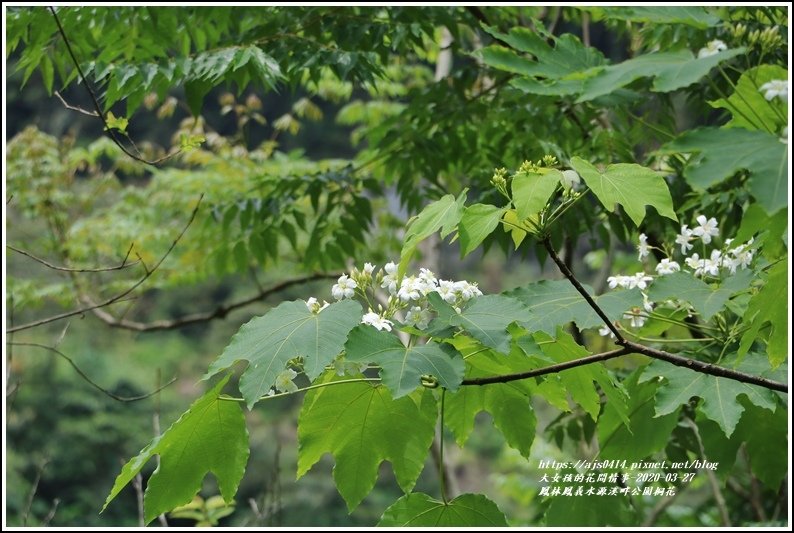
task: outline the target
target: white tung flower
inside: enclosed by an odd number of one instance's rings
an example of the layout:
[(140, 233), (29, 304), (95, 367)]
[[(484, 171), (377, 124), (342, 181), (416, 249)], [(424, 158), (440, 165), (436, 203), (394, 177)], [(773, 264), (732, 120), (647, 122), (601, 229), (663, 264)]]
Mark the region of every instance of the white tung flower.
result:
[(403, 279), (397, 295), (403, 302), (420, 299), (424, 294), (425, 284), (423, 280), (414, 276), (410, 276)]
[(343, 275), (338, 278), (338, 283), (332, 286), (332, 295), (337, 301), (345, 298), (350, 298), (354, 296), (354, 289), (358, 286), (357, 283), (346, 275)]
[(719, 275), (719, 268), (723, 263), (722, 259), (722, 255), (721, 251), (717, 250), (713, 250), (711, 253), (710, 258), (703, 260), (702, 264), (703, 266), (703, 271), (708, 274), (715, 277)]
[(612, 338), (616, 338), (615, 335), (610, 328), (606, 326), (601, 326), (598, 331), (599, 335), (604, 336), (608, 336)]
[(375, 267), (371, 263), (367, 262), (364, 265), (362, 272), (368, 277), (371, 277)]
[(727, 49), (727, 45), (723, 41), (719, 40), (711, 40), (705, 47), (700, 49), (697, 56), (699, 58), (703, 58), (711, 56), (716, 54), (722, 51)]
[(643, 274), (645, 273), (640, 272), (633, 276), (629, 276), (627, 286), (629, 289), (634, 288), (639, 288), (644, 291), (648, 286), (648, 282), (652, 282), (653, 277)]
[(581, 179), (579, 175), (576, 171), (572, 170), (565, 170), (561, 172), (562, 176), (560, 180), (564, 188), (569, 189), (576, 188), (579, 184)]
[(671, 274), (675, 272), (680, 271), (680, 266), (676, 261), (672, 261), (668, 258), (664, 258), (655, 268), (656, 272), (660, 275), (666, 275)]
[(784, 102), (788, 100), (788, 80), (772, 80), (760, 86), (759, 91), (763, 93), (766, 100), (770, 101), (776, 97), (780, 98)]
[(423, 294), (427, 295), (426, 294), (435, 290), (437, 286), (438, 280), (433, 272), (426, 268), (420, 268), (420, 273), (418, 279), (424, 284), (423, 290)]
[(631, 327), (635, 328), (639, 328), (643, 326), (646, 320), (645, 316), (641, 314), (641, 308), (634, 307), (629, 313), (625, 313), (623, 316), (624, 319), (630, 319), (630, 323)]
[(413, 325), (419, 329), (425, 329), (429, 324), (433, 317), (432, 312), (428, 309), (424, 309), (419, 306), (414, 306), (406, 313), (406, 323)]
[(324, 300), (321, 306), (319, 302), (315, 297), (310, 297), (306, 302), (306, 306), (312, 313), (317, 314), (323, 310), (331, 304)]
[(681, 254), (686, 255), (688, 251), (694, 247), (690, 242), (693, 238), (693, 231), (689, 229), (686, 224), (681, 227), (681, 233), (676, 236), (675, 242), (681, 246)]
[(387, 289), (390, 295), (396, 296), (397, 292), (397, 273), (398, 269), (397, 265), (393, 262), (389, 262), (384, 266), (384, 270), (386, 274), (382, 280), (381, 287)]
[(454, 304), (457, 298), (454, 282), (446, 280), (440, 280), (436, 291), (441, 297), (444, 301), (450, 304)]
[(692, 233), (695, 237), (700, 237), (704, 244), (708, 244), (712, 241), (712, 236), (719, 236), (718, 224), (717, 220), (713, 217), (707, 220), (704, 215), (699, 215), (696, 219), (699, 225), (698, 227), (693, 228)]
[(375, 313), (371, 311), (367, 313), (362, 317), (361, 323), (373, 326), (379, 330), (391, 331), (393, 324), (390, 320), (386, 319)]
[(296, 392), (298, 388), (296, 384), (292, 381), (297, 377), (297, 373), (293, 370), (288, 368), (283, 371), (276, 377), (275, 384), (275, 388), (280, 392)]
[(699, 257), (699, 254), (695, 253), (690, 257), (684, 260), (688, 267), (694, 270), (694, 275), (697, 277), (702, 275), (704, 270), (705, 264), (705, 260), (701, 260)]
[(476, 296), (481, 296), (482, 292), (478, 288), (476, 283), (470, 283), (464, 280), (465, 281), (458, 281), (454, 283), (455, 290), (462, 299), (462, 300), (466, 301)]
[(648, 256), (649, 252), (649, 247), (647, 243), (647, 236), (642, 232), (639, 236), (639, 244), (637, 247), (639, 253), (638, 256), (638, 260), (641, 260)]
[(631, 283), (632, 277), (628, 276), (618, 275), (620, 276), (611, 276), (607, 278), (608, 285), (610, 289), (614, 289), (618, 287), (629, 288)]

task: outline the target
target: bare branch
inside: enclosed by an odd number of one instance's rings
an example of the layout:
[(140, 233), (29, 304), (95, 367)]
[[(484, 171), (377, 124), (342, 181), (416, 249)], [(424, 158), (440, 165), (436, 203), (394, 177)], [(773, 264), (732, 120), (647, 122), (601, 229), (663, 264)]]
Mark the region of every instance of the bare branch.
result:
[(35, 495), (44, 470), (49, 462), (49, 458), (45, 458), (38, 466), (35, 477), (31, 487), (31, 490), (26, 502), (22, 515), (22, 526), (26, 527)]
[(569, 369), (615, 358), (632, 352), (626, 348), (619, 349), (588, 356), (528, 371), (506, 375), (477, 378), (464, 379), (461, 384), (464, 385), (486, 385), (496, 383), (503, 383), (560, 372)]
[(160, 266), (173, 250), (191, 225), (195, 218), (203, 198), (203, 193), (199, 198), (197, 203), (187, 223), (171, 244), (168, 249), (152, 268), (146, 268), (145, 275), (127, 289), (122, 292), (99, 303), (49, 317), (25, 324), (9, 328), (5, 332), (11, 333), (39, 326), (100, 308), (108, 306), (121, 300), (131, 293), (145, 282)]
[[(731, 526), (730, 518), (725, 499), (715, 474), (711, 469), (704, 469), (714, 496), (723, 526), (727, 527)], [(699, 431), (697, 424), (691, 418), (687, 417), (686, 421), (692, 430), (698, 445), (701, 457), (703, 461), (707, 461), (705, 450)]]
[(89, 111), (77, 106), (73, 106), (67, 103), (57, 89), (54, 93), (64, 106), (67, 109), (79, 112), (86, 115), (94, 117), (100, 117), (101, 115), (95, 111)]
[(72, 268), (63, 266), (55, 265), (24, 250), (15, 247), (11, 245), (7, 245), (8, 248), (37, 262), (53, 270), (59, 271), (79, 273), (104, 272), (124, 269), (136, 265), (140, 261), (127, 262), (134, 243), (130, 245), (130, 247), (121, 264), (109, 267), (85, 268)]
[(54, 498), (50, 510), (47, 514), (42, 521), (42, 527), (48, 527), (50, 523), (54, 517), (59, 505), (61, 501), (60, 498)]
[[(127, 136), (134, 148), (138, 153), (137, 155), (126, 148), (120, 141), (113, 128), (110, 127), (99, 103), (98, 99), (81, 68), (54, 7), (49, 7), (57, 26), (60, 34), (63, 39), (71, 59), (76, 68), (82, 82), (88, 92), (93, 104), (96, 115), (100, 118), (104, 125), (106, 131), (113, 142), (128, 156), (142, 163), (154, 166), (180, 153), (181, 149), (154, 160), (147, 160), (143, 158), (132, 140)], [(81, 109), (76, 110), (91, 115), (94, 115), (91, 113)], [(62, 98), (58, 95), (62, 102), (69, 107)]]
[(338, 277), (340, 273), (330, 273), (324, 274), (316, 273), (311, 275), (286, 280), (268, 288), (261, 288), (256, 294), (239, 301), (224, 305), (220, 305), (213, 310), (204, 312), (191, 314), (169, 320), (163, 320), (148, 322), (141, 322), (115, 317), (106, 311), (98, 308), (92, 310), (95, 315), (109, 326), (141, 332), (157, 331), (175, 329), (197, 323), (204, 322), (219, 318), (223, 319), (231, 312), (259, 301), (295, 285), (300, 285), (312, 281), (322, 279), (330, 279)]
[(6, 345), (36, 347), (49, 351), (58, 355), (67, 361), (78, 374), (82, 378), (93, 387), (112, 399), (122, 402), (133, 402), (142, 400), (150, 397), (158, 393), (175, 382), (177, 378), (175, 377), (167, 383), (159, 387), (155, 390), (149, 393), (143, 395), (131, 397), (123, 397), (115, 394), (104, 388), (95, 382), (89, 377), (85, 373), (71, 358), (56, 348), (44, 344), (24, 342), (7, 342)]
[(631, 353), (639, 353), (655, 359), (663, 360), (677, 366), (688, 368), (695, 371), (706, 374), (764, 387), (765, 388), (785, 393), (788, 393), (788, 385), (780, 382), (707, 363), (664, 351), (652, 348), (630, 341), (624, 341), (625, 348), (629, 349)]

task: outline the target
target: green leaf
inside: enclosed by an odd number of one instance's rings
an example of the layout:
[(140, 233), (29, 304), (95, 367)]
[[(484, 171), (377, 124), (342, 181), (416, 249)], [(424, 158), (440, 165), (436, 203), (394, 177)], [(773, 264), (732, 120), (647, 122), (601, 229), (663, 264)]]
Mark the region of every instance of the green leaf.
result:
[[(528, 458), (535, 434), (536, 420), (527, 392), (527, 387), (514, 383), (498, 383), (481, 386), (467, 386), (454, 393), (446, 393), (444, 422), (452, 431), (459, 446), (463, 447), (473, 429), (476, 415), (483, 410), (492, 416), (494, 426), (502, 432), (508, 445), (520, 452), (522, 456)], [(492, 355), (482, 352), (472, 351), (472, 355), (467, 358), (468, 368), (467, 378), (495, 375), (491, 367), (495, 362), (499, 367), (499, 373), (503, 374), (510, 373), (511, 369), (506, 365), (500, 365), (498, 360), (504, 358), (499, 355), (496, 362), (489, 359)], [(484, 359), (488, 368), (485, 372), (478, 364)]]
[(362, 315), (360, 305), (352, 300), (344, 300), (333, 304), (317, 314), (311, 313), (303, 300), (284, 302), (261, 317), (257, 317), (243, 325), (219, 358), (211, 364), (204, 380), (240, 360), (246, 360), (250, 362), (240, 381), (240, 389), (250, 409), (275, 383), (276, 377), (285, 369), (287, 362), (296, 357), (302, 357), (306, 376), (313, 381), (342, 350), (349, 331), (359, 323)]
[(218, 395), (231, 376), (227, 376), (200, 398), (164, 433), (150, 442), (140, 453), (125, 464), (103, 506), (103, 511), (107, 506), (155, 454), (160, 455), (160, 465), (149, 480), (144, 497), (145, 519), (147, 524), (159, 515), (191, 501), (201, 488), (205, 475), (211, 471), (216, 478), (222, 495), (226, 503), (231, 503), (244, 473), (249, 454), (248, 437), (244, 415), (236, 402), (221, 400)]
[(778, 491), (787, 474), (789, 465), (788, 460), (790, 454), (785, 452), (791, 448), (788, 436), (788, 409), (780, 405), (774, 412), (752, 405), (747, 405), (746, 410), (737, 428), (737, 436), (746, 443), (747, 451), (750, 458), (750, 465), (754, 475), (767, 487), (774, 491)]
[(180, 135), (180, 149), (185, 150), (190, 150), (198, 148), (206, 141), (206, 137), (202, 135), (189, 135), (184, 133)]
[(624, 459), (628, 461), (637, 461), (645, 458), (664, 448), (670, 440), (670, 436), (678, 421), (678, 410), (662, 417), (654, 418), (654, 398), (657, 388), (657, 383), (648, 382), (641, 384), (636, 383), (640, 374), (636, 371), (625, 383), (628, 399), (627, 408), (630, 421), (628, 427), (611, 401), (604, 405), (604, 411), (598, 421), (597, 432), (599, 443), (599, 459)]
[(421, 386), (421, 375), (434, 375), (438, 380), (440, 385), (451, 391), (457, 390), (463, 378), (464, 372), (464, 362), (460, 354), (449, 346), (430, 342), (424, 345), (414, 345), (407, 348), (394, 334), (384, 331), (380, 331), (370, 325), (361, 325), (351, 330), (346, 346), (345, 360), (353, 362), (378, 364), (381, 368), (380, 374), (384, 384), (389, 388), (395, 398), (401, 398)]
[(732, 295), (747, 288), (754, 277), (753, 272), (748, 269), (742, 269), (729, 277), (717, 287), (713, 287), (687, 272), (677, 272), (668, 275), (660, 276), (652, 283), (647, 292), (649, 299), (655, 302), (661, 302), (668, 299), (677, 299), (691, 303), (704, 320), (708, 320), (723, 308)]
[(689, 86), (708, 74), (711, 69), (726, 60), (745, 53), (745, 48), (738, 48), (723, 51), (708, 57), (696, 58), (690, 50), (680, 50), (672, 52), (655, 52), (627, 60), (619, 64), (605, 67), (595, 76), (584, 81), (584, 90), (576, 102), (585, 102), (613, 92), (640, 78), (653, 76), (654, 80), (651, 89), (656, 92), (668, 92)]
[(578, 172), (606, 209), (613, 211), (615, 204), (620, 204), (638, 227), (645, 216), (645, 206), (650, 205), (656, 209), (659, 214), (672, 220), (677, 221), (668, 187), (662, 176), (653, 170), (634, 164), (619, 164), (609, 165), (604, 172), (600, 172), (596, 167), (581, 158), (573, 157), (570, 165)]
[(559, 170), (552, 170), (547, 173), (536, 173), (520, 172), (512, 179), (512, 195), (517, 214), (520, 219), (524, 219), (530, 216), (538, 213), (545, 207), (548, 200), (561, 182), (562, 174)]
[(105, 118), (106, 118), (107, 125), (106, 130), (115, 129), (119, 130), (120, 132), (125, 133), (129, 122), (127, 118), (121, 117), (117, 117), (111, 112), (113, 111), (108, 111)]
[[(337, 487), (351, 512), (372, 489), (377, 478), (380, 463), (386, 459), (390, 462), (400, 487), (406, 492), (411, 490), (423, 468), (426, 457), (434, 436), (437, 413), (437, 407), (431, 391), (426, 389), (396, 400), (392, 398), (387, 387), (360, 382), (328, 386), (312, 390), (306, 394), (298, 422), (298, 478), (302, 477), (327, 451), (334, 456), (336, 463), (333, 473)], [(341, 378), (332, 377), (322, 382), (330, 382)]]
[(437, 231), (441, 230), (441, 237), (444, 238), (455, 230), (461, 219), (467, 190), (464, 190), (457, 199), (452, 195), (446, 195), (439, 200), (430, 204), (408, 222), (406, 229), (399, 267), (399, 274), (403, 274), (419, 243)]
[(505, 516), (493, 502), (483, 495), (479, 494), (463, 494), (446, 503), (437, 500), (424, 493), (412, 493), (402, 497), (393, 504), (385, 511), (378, 524), (381, 527), (508, 527)]
[[(531, 54), (536, 60), (526, 59), (499, 45), (493, 45), (483, 49), (481, 55), (484, 62), (490, 66), (528, 76), (538, 76), (546, 78), (558, 79), (605, 64), (605, 58), (597, 48), (584, 46), (577, 36), (565, 33), (559, 37), (551, 35), (542, 35), (536, 31), (521, 27), (513, 27), (507, 34), (499, 32), (493, 27), (485, 26), (484, 30), (519, 51)], [(547, 40), (553, 40), (555, 47), (550, 46)]]
[(689, 184), (697, 190), (702, 191), (725, 180), (741, 170), (747, 170), (749, 174), (749, 190), (770, 216), (788, 205), (788, 165), (787, 144), (781, 143), (777, 136), (764, 132), (747, 130), (740, 128), (717, 129), (713, 128), (702, 128), (687, 132), (662, 147), (662, 153), (698, 153), (701, 157), (693, 158), (684, 169), (684, 176)]
[[(595, 363), (561, 371), (557, 375), (558, 379), (562, 382), (572, 399), (588, 413), (594, 421), (598, 419), (601, 406), (600, 396), (593, 383), (597, 382), (611, 404), (616, 413), (625, 425), (629, 424), (628, 412), (626, 404), (627, 399), (624, 391), (617, 387), (601, 363)], [(567, 333), (560, 327), (557, 331), (557, 340), (553, 339), (550, 335), (540, 332), (534, 334), (535, 339), (544, 353), (557, 363), (565, 362), (590, 355), (589, 351), (582, 346), (576, 343), (572, 336)]]
[(54, 81), (54, 65), (51, 58), (50, 58), (49, 54), (44, 54), (41, 59), (40, 70), (41, 68), (42, 77), (47, 93), (51, 95)]
[(567, 528), (578, 527), (594, 527), (615, 526), (636, 527), (638, 522), (637, 516), (628, 499), (622, 496), (585, 496), (576, 497), (558, 496), (553, 498), (545, 514), (546, 526)]
[(439, 314), (439, 319), (451, 326), (461, 327), (484, 345), (494, 349), (498, 352), (507, 353), (510, 347), (511, 336), (507, 331), (507, 326), (512, 323), (528, 320), (529, 311), (519, 300), (501, 295), (485, 295), (473, 299), (458, 313), (448, 304), (439, 298), (433, 297), (429, 301)]
[(735, 90), (727, 99), (722, 98), (708, 103), (713, 107), (726, 109), (731, 112), (732, 118), (724, 127), (737, 127), (752, 130), (760, 130), (778, 134), (787, 123), (787, 102), (775, 98), (771, 101), (767, 101), (759, 88), (764, 84), (772, 80), (788, 80), (788, 73), (786, 69), (777, 65), (760, 65), (744, 72), (738, 80)]
[(716, 26), (721, 21), (720, 17), (702, 7), (692, 6), (677, 6), (673, 7), (651, 6), (643, 6), (641, 7), (630, 7), (578, 8), (592, 13), (594, 21), (607, 20), (623, 20), (650, 23), (655, 25), (662, 24), (685, 24), (700, 29), (706, 29)]
[[(574, 321), (580, 329), (604, 325), (602, 320), (567, 280), (543, 281), (515, 289), (504, 294), (522, 302), (530, 309), (529, 319), (521, 324), (530, 332), (541, 331), (551, 335), (555, 334), (557, 327)], [(642, 295), (638, 289), (611, 291), (599, 296), (593, 296), (594, 300), (612, 321), (619, 320), (627, 310), (642, 305)], [(592, 289), (587, 286), (583, 287), (592, 295)]]
[(789, 324), (787, 300), (781, 296), (788, 294), (788, 263), (787, 257), (770, 268), (767, 281), (760, 291), (751, 298), (743, 318), (743, 322), (751, 327), (743, 334), (738, 352), (740, 357), (745, 355), (756, 340), (763, 337), (760, 332), (763, 326), (768, 323), (771, 327), (767, 339), (767, 352), (770, 364), (774, 369), (787, 360), (788, 356), (788, 349), (787, 345)]
[(464, 257), (475, 249), (482, 243), (484, 239), (494, 231), (506, 209), (486, 204), (475, 204), (464, 208), (462, 216), (459, 225), (459, 234), (461, 250), (461, 257)]
[[(660, 387), (656, 394), (656, 417), (664, 416), (675, 411), (693, 397), (700, 397), (702, 401), (698, 408), (706, 417), (718, 423), (726, 436), (730, 437), (741, 417), (744, 407), (739, 400), (740, 395), (745, 396), (754, 404), (765, 409), (776, 410), (775, 395), (771, 390), (758, 386), (697, 372), (687, 368), (678, 367), (662, 361), (656, 361), (645, 367), (640, 383), (659, 377), (665, 378), (666, 384)], [(745, 367), (746, 361), (736, 369), (741, 371)], [(728, 364), (723, 362), (724, 367)]]

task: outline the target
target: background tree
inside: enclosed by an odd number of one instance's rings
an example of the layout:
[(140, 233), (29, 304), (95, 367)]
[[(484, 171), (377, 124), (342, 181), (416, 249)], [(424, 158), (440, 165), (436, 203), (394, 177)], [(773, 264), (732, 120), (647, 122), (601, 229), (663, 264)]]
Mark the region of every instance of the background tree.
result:
[[(787, 306), (776, 296), (787, 290), (787, 11), (781, 8), (532, 8), (126, 7), (122, 8), (8, 8), (7, 45), (16, 73), (6, 80), (15, 112), (7, 154), (7, 377), (10, 475), (9, 511), (19, 523), (101, 524), (151, 520), (190, 500), (206, 472), (174, 469), (169, 446), (241, 446), (204, 460), (219, 482), (171, 518), (208, 522), (306, 524), (305, 504), (324, 509), (316, 523), (402, 524), (420, 516), (459, 525), (479, 523), (464, 510), (476, 508), (491, 523), (554, 525), (720, 525), (785, 521)], [(399, 262), (398, 279), (406, 272), (418, 246), (439, 278), (481, 277), (482, 292), (511, 292), (449, 302), (428, 298), (431, 323), (409, 327), (407, 314), (388, 315), (405, 336), (434, 339), (404, 353), (448, 362), (449, 368), (429, 370), (411, 360), (419, 379), (394, 380), (386, 362), (361, 347), (403, 350), (381, 322), (345, 300), (320, 313), (302, 303), (274, 305), (293, 298), (330, 297), (325, 282), (357, 264)], [(639, 494), (601, 497), (541, 497), (536, 459), (607, 459), (720, 462), (687, 484), (669, 468), (659, 484), (693, 496), (682, 501)], [(384, 415), (411, 416), (416, 422), (392, 448), (383, 432), (362, 435), (379, 451), (361, 465), (390, 459), (405, 496), (386, 478), (372, 490), (371, 474), (351, 482), (349, 448), (322, 425), (324, 411), (357, 395), (382, 401)], [(242, 358), (252, 362), (238, 383), (249, 408), (274, 385), (282, 392), (307, 387), (295, 440), (295, 396), (266, 402), (246, 414), (220, 393), (229, 376), (220, 380), (143, 457), (164, 461), (159, 480), (128, 466), (110, 490), (114, 463), (142, 448), (142, 412), (154, 412), (157, 436), (200, 391), (191, 386), (220, 352), (211, 374)], [(303, 315), (328, 342), (313, 361), (303, 345), (254, 388), (248, 386), (261, 354), (240, 348), (255, 326), (238, 325), (269, 310), (256, 324), (262, 342), (280, 342), (273, 321)], [(281, 470), (305, 472), (327, 451), (336, 457), (336, 484), (351, 512), (350, 518), (324, 475), (294, 484)], [(102, 437), (102, 460), (75, 462), (98, 455), (52, 447), (68, 434)], [(347, 361), (371, 365), (362, 376), (335, 377), (322, 369), (341, 351)], [(116, 495), (127, 481), (136, 489), (96, 517), (104, 492)], [(210, 407), (229, 418), (229, 436), (199, 416)], [(88, 475), (97, 482), (97, 492), (66, 490)], [(135, 422), (114, 424), (102, 419), (119, 410)], [(216, 495), (231, 503), (248, 461), (234, 513)], [(697, 275), (666, 272), (672, 259)], [(180, 490), (158, 491), (168, 479), (180, 479)], [(475, 415), (483, 409), (492, 416), (497, 432)], [(598, 326), (617, 337), (617, 348), (595, 331)], [(528, 284), (541, 272), (564, 279)], [(487, 484), (474, 481), (478, 470), (494, 473)], [(656, 307), (644, 307), (640, 289), (645, 289)], [(204, 436), (191, 442), (181, 433), (190, 429)], [(65, 386), (75, 401), (52, 395)], [(455, 453), (444, 433), (465, 448)], [(267, 439), (274, 424), (284, 436)], [(639, 232), (641, 263), (633, 255)]]

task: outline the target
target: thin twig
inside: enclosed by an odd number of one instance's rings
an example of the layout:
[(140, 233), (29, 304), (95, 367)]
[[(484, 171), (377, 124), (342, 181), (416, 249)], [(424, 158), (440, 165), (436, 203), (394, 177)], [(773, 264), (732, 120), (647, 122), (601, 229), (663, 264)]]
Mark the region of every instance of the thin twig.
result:
[(44, 518), (41, 525), (43, 527), (48, 527), (50, 523), (54, 517), (60, 503), (60, 498), (54, 498), (52, 505), (49, 512)]
[(50, 269), (59, 271), (80, 273), (97, 272), (103, 272), (119, 270), (133, 266), (139, 263), (136, 261), (127, 263), (134, 244), (133, 242), (128, 250), (121, 264), (110, 267), (86, 268), (73, 268), (55, 265), (24, 250), (15, 247), (11, 245), (7, 245), (8, 248), (18, 253), (28, 257)]
[(58, 355), (67, 361), (78, 374), (89, 384), (107, 396), (117, 401), (124, 402), (133, 402), (142, 400), (150, 397), (158, 393), (163, 389), (169, 386), (175, 382), (177, 378), (174, 378), (166, 384), (151, 392), (143, 395), (131, 397), (123, 397), (115, 394), (99, 385), (86, 375), (71, 358), (56, 348), (43, 344), (27, 342), (7, 342), (6, 345), (36, 347), (49, 351)]
[(315, 280), (338, 277), (340, 273), (332, 273), (326, 274), (316, 273), (304, 277), (289, 279), (267, 288), (261, 288), (256, 294), (239, 301), (224, 305), (220, 305), (213, 310), (199, 313), (195, 313), (169, 320), (162, 320), (150, 322), (141, 322), (117, 318), (106, 311), (98, 308), (92, 310), (97, 317), (111, 327), (143, 332), (177, 329), (185, 326), (218, 318), (225, 318), (230, 312), (262, 300), (295, 285), (299, 285)]
[[(180, 153), (181, 149), (154, 160), (148, 160), (144, 158), (129, 151), (121, 142), (114, 131), (110, 126), (102, 110), (97, 97), (90, 85), (77, 59), (54, 7), (50, 6), (49, 8), (53, 16), (61, 36), (65, 44), (70, 57), (90, 97), (97, 116), (100, 118), (104, 125), (106, 131), (113, 142), (128, 156), (142, 163), (154, 166)], [(78, 110), (82, 112), (87, 112), (84, 110)]]
[[(146, 527), (144, 507), (144, 496), (143, 481), (140, 472), (138, 472), (131, 482), (133, 486), (136, 494), (138, 517), (138, 527), (142, 528)], [(124, 464), (122, 460), (122, 465)]]
[(31, 487), (31, 490), (26, 501), (22, 516), (22, 526), (26, 527), (35, 495), (44, 470), (49, 462), (49, 458), (44, 458), (37, 469), (35, 477)]
[(173, 250), (191, 225), (195, 218), (204, 195), (202, 193), (187, 223), (182, 230), (171, 244), (165, 253), (152, 268), (147, 268), (144, 276), (127, 289), (120, 293), (99, 303), (77, 309), (18, 326), (12, 327), (6, 330), (7, 333), (28, 329), (59, 320), (111, 305), (125, 297), (145, 282), (160, 266)]
[(680, 486), (679, 486), (672, 496), (663, 498), (653, 507), (649, 514), (643, 522), (641, 527), (645, 528), (649, 528), (653, 526), (664, 511), (674, 503), (676, 498), (682, 494), (690, 484), (685, 484)]
[(89, 111), (77, 106), (73, 106), (67, 103), (57, 89), (54, 93), (64, 106), (67, 109), (79, 112), (86, 115), (94, 117), (100, 117), (101, 115), (95, 111)]

